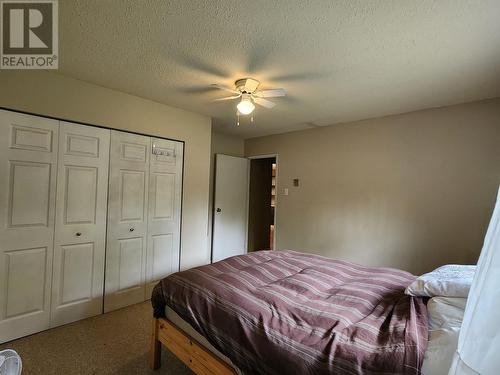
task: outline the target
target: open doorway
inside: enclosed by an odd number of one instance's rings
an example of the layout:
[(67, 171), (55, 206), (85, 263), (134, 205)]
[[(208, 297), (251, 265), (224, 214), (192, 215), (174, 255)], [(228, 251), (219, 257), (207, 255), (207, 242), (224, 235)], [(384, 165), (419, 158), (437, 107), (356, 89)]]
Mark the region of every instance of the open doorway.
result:
[(248, 234), (248, 252), (262, 250), (273, 250), (275, 246), (275, 217), (276, 195), (277, 160), (275, 156), (267, 157), (252, 158), (250, 161), (249, 203)]

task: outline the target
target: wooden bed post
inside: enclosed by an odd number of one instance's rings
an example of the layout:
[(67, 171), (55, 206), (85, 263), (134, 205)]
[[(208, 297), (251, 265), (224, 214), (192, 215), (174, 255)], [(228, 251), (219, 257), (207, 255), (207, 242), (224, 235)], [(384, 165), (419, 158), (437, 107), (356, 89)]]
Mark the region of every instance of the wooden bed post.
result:
[(154, 370), (158, 369), (161, 365), (161, 343), (158, 336), (159, 328), (159, 322), (157, 318), (153, 318), (152, 329), (151, 345), (150, 352), (150, 367)]

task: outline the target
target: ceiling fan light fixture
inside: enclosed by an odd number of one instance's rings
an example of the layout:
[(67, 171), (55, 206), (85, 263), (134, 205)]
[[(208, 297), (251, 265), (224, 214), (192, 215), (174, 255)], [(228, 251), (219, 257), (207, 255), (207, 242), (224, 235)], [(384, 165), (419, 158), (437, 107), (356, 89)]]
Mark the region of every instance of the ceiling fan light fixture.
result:
[(241, 101), (240, 102), (237, 106), (237, 108), (240, 114), (247, 115), (251, 113), (252, 113), (255, 108), (255, 106), (252, 102), (252, 101), (249, 94), (244, 94)]
[[(285, 90), (281, 88), (269, 89), (263, 90), (259, 88), (260, 81), (250, 78), (245, 78), (235, 81), (235, 89), (214, 83), (212, 86), (219, 89), (230, 92), (235, 95), (214, 99), (214, 101), (240, 100), (237, 106), (238, 124), (239, 126), (239, 115), (250, 115), (254, 110), (256, 105), (269, 109), (273, 108), (276, 104), (272, 101), (271, 101), (266, 98), (281, 97), (286, 95)], [(251, 120), (253, 123), (253, 116)]]

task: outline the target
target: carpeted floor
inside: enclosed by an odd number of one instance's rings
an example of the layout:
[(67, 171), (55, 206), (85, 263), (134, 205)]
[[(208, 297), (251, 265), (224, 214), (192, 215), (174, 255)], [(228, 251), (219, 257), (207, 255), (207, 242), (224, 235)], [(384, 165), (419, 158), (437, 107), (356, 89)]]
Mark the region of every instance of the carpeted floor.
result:
[(23, 375), (80, 374), (120, 374), (191, 375), (192, 373), (186, 366), (164, 348), (162, 348), (162, 366), (159, 370), (153, 371), (149, 369), (148, 359), (150, 342), (152, 310), (149, 301), (116, 311), (49, 330), (0, 345), (0, 350), (10, 348), (15, 350), (21, 355), (23, 362)]

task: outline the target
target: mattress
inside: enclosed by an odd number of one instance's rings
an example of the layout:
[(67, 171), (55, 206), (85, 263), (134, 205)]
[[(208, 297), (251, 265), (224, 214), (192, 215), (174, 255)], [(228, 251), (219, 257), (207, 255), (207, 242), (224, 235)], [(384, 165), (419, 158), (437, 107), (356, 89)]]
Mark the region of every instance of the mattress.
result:
[(422, 368), (422, 375), (447, 375), (453, 359), (457, 346), (462, 322), (467, 300), (466, 298), (446, 297), (434, 297), (429, 300), (427, 305), (429, 318), (429, 340)]
[(436, 329), (453, 327), (454, 328), (460, 328), (462, 323), (467, 301), (467, 298), (445, 297), (434, 297), (429, 300), (427, 305), (429, 318), (429, 330), (434, 330)]

